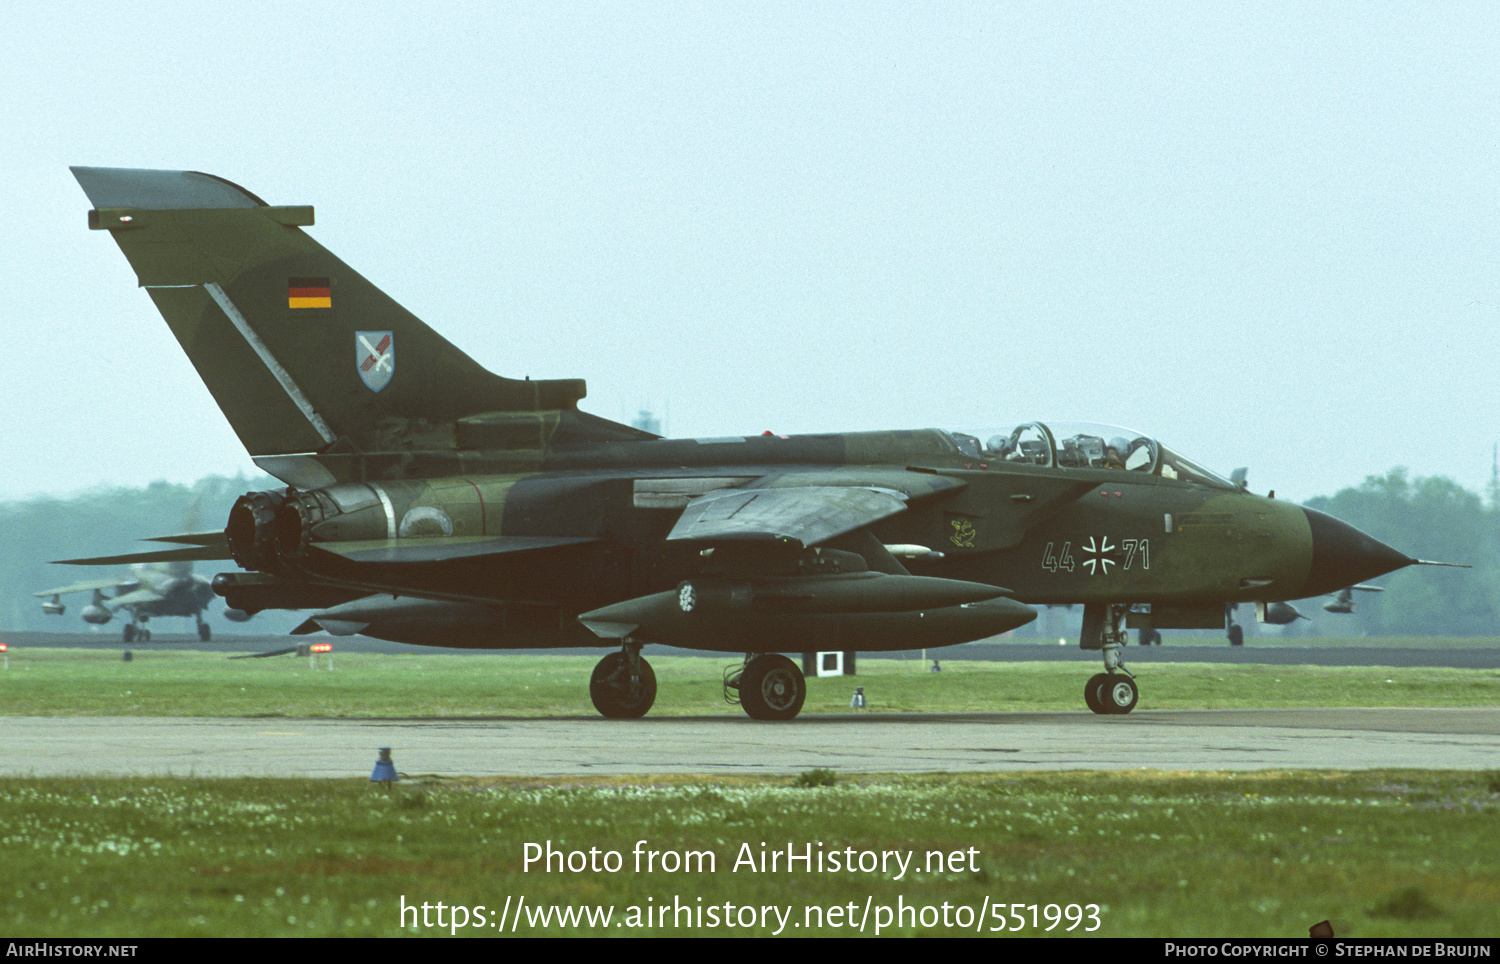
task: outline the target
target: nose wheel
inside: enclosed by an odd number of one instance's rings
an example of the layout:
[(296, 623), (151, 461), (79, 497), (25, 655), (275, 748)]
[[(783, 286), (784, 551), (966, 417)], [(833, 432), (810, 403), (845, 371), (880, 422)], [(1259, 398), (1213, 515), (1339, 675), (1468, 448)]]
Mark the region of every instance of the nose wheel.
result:
[(1100, 673), (1090, 678), (1085, 687), (1085, 702), (1090, 710), (1099, 714), (1128, 714), (1138, 702), (1138, 686), (1132, 678), (1122, 673)]

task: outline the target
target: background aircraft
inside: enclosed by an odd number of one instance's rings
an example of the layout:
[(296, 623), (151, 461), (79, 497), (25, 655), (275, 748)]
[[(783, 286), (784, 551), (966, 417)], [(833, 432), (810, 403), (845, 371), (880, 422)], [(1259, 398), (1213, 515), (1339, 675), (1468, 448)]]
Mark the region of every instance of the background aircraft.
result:
[(934, 648), (995, 635), (1036, 618), (1029, 604), (1083, 604), (1082, 648), (1099, 652), (1105, 666), (1085, 683), (1085, 703), (1096, 712), (1129, 712), (1139, 691), (1120, 659), (1126, 628), (1223, 628), (1226, 604), (1280, 602), (1328, 593), (1418, 561), (1327, 515), (1245, 490), (1147, 436), (1107, 426), (1029, 422), (982, 435), (934, 429), (818, 435), (667, 439), (582, 412), (583, 380), (509, 380), (485, 370), (302, 232), (314, 221), (311, 207), (274, 207), (227, 180), (195, 172), (73, 168), (94, 206), (89, 227), (111, 233), (255, 462), (288, 486), (239, 498), (220, 537), (180, 536), (187, 548), (140, 556), (154, 561), (231, 557), (246, 573), (220, 573), (213, 586), (236, 610), (317, 609), (300, 631), (366, 635), (410, 643), (498, 648), (592, 644), (616, 647), (594, 670), (589, 694), (604, 716), (637, 717), (650, 710), (657, 684), (639, 649), (646, 642), (746, 655), (725, 686), (754, 719), (790, 719), (807, 693), (801, 671), (781, 652)]
[[(1277, 601), (1255, 605), (1255, 615), (1258, 622), (1274, 625), (1288, 625), (1299, 619), (1309, 619), (1289, 602)], [(1324, 610), (1332, 614), (1352, 614), (1355, 610), (1352, 594), (1355, 590), (1374, 592), (1383, 592), (1383, 587), (1368, 585), (1355, 585), (1339, 591), (1334, 598), (1323, 605)], [(1226, 603), (1224, 619), (1227, 639), (1232, 646), (1241, 646), (1244, 642), (1244, 629), (1235, 619), (1238, 603)], [(1154, 628), (1142, 627), (1137, 635), (1140, 645), (1160, 645), (1162, 641), (1161, 633)]]
[[(92, 602), (84, 607), (81, 614), (84, 621), (94, 625), (108, 624), (118, 610), (125, 610), (130, 620), (121, 630), (124, 643), (150, 642), (151, 632), (146, 623), (154, 617), (194, 618), (198, 636), (204, 643), (211, 640), (211, 629), (202, 615), (215, 598), (208, 579), (194, 574), (189, 561), (135, 563), (131, 567), (132, 576), (81, 582), (36, 592), (35, 597), (44, 598), (43, 610), (49, 614), (64, 615), (66, 608), (60, 597), (77, 592), (93, 592)], [(226, 608), (225, 616), (233, 621), (247, 621), (249, 614)], [(86, 560), (74, 560), (72, 564), (91, 564)]]

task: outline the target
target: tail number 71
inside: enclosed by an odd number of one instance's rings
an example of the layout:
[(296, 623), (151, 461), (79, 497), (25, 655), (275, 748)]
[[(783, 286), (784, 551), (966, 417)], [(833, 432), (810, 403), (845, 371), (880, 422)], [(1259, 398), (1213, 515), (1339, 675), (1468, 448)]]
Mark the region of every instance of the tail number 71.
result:
[[(1060, 552), (1054, 553), (1055, 542), (1048, 542), (1045, 547), (1042, 563), (1043, 568), (1054, 573), (1060, 570), (1070, 572), (1074, 571), (1075, 561), (1071, 553), (1071, 542), (1063, 542)], [(1122, 568), (1129, 571), (1138, 560), (1142, 569), (1149, 570), (1149, 540), (1125, 539), (1119, 544), (1124, 556)]]

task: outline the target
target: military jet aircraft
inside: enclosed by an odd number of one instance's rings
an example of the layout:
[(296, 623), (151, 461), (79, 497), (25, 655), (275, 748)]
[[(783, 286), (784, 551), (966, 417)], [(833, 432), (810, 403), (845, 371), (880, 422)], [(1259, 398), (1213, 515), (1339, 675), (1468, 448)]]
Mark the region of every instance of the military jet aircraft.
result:
[(1353, 591), (1382, 592), (1384, 587), (1369, 585), (1356, 585), (1342, 590), (1331, 600), (1322, 606), (1325, 611), (1335, 614), (1352, 614), (1357, 610), (1353, 595)]
[(227, 180), (199, 172), (72, 168), (92, 204), (89, 227), (110, 232), (255, 462), (288, 488), (248, 494), (236, 501), (219, 544), (184, 536), (187, 547), (141, 558), (200, 558), (216, 549), (245, 571), (220, 574), (213, 586), (236, 610), (315, 609), (300, 631), (364, 635), (409, 643), (497, 648), (600, 644), (614, 649), (593, 670), (589, 695), (605, 717), (640, 717), (655, 699), (655, 675), (639, 651), (645, 642), (745, 655), (726, 676), (726, 695), (756, 719), (791, 719), (807, 695), (801, 670), (781, 653), (825, 650), (874, 651), (943, 646), (991, 636), (1033, 620), (1032, 604), (1083, 604), (1082, 648), (1101, 653), (1104, 667), (1085, 683), (1085, 703), (1097, 713), (1124, 713), (1136, 706), (1139, 689), (1120, 659), (1126, 627), (1222, 628), (1226, 602), (1275, 602), (1321, 595), (1418, 561), (1325, 514), (1250, 493), (1146, 435), (1101, 426), (1024, 422), (989, 435), (932, 429), (809, 435), (667, 439), (582, 412), (583, 380), (511, 380), (485, 370), (308, 236), (312, 207), (273, 206)]
[[(46, 600), (42, 605), (45, 613), (62, 616), (67, 608), (60, 597), (75, 592), (93, 592), (92, 602), (81, 611), (84, 621), (93, 625), (108, 624), (119, 609), (128, 613), (130, 621), (123, 626), (122, 637), (125, 643), (150, 642), (151, 632), (147, 625), (151, 618), (171, 617), (194, 618), (200, 641), (211, 641), (211, 629), (202, 614), (215, 597), (209, 580), (193, 574), (191, 561), (137, 563), (131, 566), (132, 575), (118, 578), (87, 581), (35, 592), (35, 596)], [(245, 621), (250, 615), (229, 608), (224, 615), (234, 621)], [(96, 564), (91, 560), (70, 560), (74, 564)]]
[[(1289, 602), (1278, 601), (1266, 602), (1256, 602), (1255, 608), (1257, 621), (1273, 625), (1288, 625), (1300, 619), (1305, 620), (1309, 619)], [(1355, 610), (1352, 593), (1356, 590), (1381, 593), (1382, 587), (1370, 585), (1356, 585), (1339, 590), (1334, 599), (1324, 604), (1323, 609), (1332, 614), (1352, 614)], [(1244, 628), (1235, 621), (1235, 613), (1238, 607), (1238, 603), (1226, 603), (1225, 610), (1226, 635), (1231, 646), (1241, 646), (1244, 642)], [(1162, 640), (1159, 632), (1151, 628), (1141, 628), (1138, 641), (1143, 645), (1160, 644)], [(1422, 563), (1430, 565), (1448, 565), (1436, 563)]]

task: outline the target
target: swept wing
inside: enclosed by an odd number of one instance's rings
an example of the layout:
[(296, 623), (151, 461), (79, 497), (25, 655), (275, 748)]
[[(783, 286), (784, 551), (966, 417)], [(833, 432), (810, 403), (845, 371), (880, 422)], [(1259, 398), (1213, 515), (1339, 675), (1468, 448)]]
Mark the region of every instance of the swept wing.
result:
[(797, 548), (816, 545), (906, 510), (906, 494), (889, 489), (848, 486), (807, 486), (791, 488), (728, 490), (710, 493), (691, 500), (666, 540), (710, 543), (753, 540), (796, 544)]

